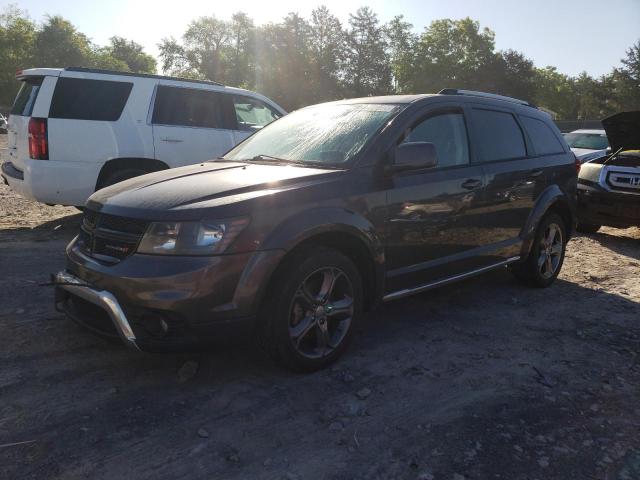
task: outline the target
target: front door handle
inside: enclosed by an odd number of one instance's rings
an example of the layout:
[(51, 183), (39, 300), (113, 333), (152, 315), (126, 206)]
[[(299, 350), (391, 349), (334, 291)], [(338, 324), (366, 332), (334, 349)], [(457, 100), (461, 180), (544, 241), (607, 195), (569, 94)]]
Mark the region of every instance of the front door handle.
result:
[(159, 139), (162, 140), (160, 141), (171, 143), (180, 143), (184, 141), (185, 140), (179, 139), (164, 137), (163, 137)]
[(466, 181), (462, 183), (461, 187), (468, 190), (472, 190), (477, 188), (481, 186), (482, 185), (482, 181), (478, 179), (467, 179)]
[(534, 177), (532, 178), (538, 177), (544, 173), (544, 170), (540, 169), (538, 170), (534, 170), (530, 172), (530, 177)]

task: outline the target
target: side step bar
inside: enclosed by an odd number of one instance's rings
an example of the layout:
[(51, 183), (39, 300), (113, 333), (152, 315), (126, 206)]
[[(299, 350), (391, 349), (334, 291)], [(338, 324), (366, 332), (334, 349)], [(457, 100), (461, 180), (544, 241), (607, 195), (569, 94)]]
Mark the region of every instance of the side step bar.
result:
[(382, 298), (384, 302), (395, 300), (419, 293), (460, 280), (467, 278), (495, 269), (505, 266), (520, 260), (520, 256), (516, 256), (501, 262), (464, 273), (445, 278), (434, 282), (413, 288), (400, 290), (386, 295)]

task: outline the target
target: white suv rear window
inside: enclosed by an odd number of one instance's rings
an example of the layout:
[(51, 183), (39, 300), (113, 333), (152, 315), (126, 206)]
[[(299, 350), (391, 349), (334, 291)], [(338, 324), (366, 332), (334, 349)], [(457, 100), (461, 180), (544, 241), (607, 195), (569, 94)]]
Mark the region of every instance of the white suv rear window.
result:
[(40, 77), (34, 77), (32, 78), (28, 78), (24, 80), (11, 110), (10, 114), (20, 116), (30, 116), (41, 84), (44, 78)]
[(133, 83), (127, 82), (82, 79), (72, 78), (59, 78), (55, 88), (49, 114), (49, 118), (109, 121), (114, 121), (118, 120), (129, 97)]

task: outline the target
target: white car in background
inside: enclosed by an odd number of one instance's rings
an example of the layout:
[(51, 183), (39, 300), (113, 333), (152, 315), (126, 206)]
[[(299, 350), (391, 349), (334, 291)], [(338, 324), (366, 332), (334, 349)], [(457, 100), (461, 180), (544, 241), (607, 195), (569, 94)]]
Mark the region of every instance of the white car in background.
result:
[(8, 119), (8, 160), (2, 164), (1, 175), (11, 188), (23, 196), (48, 204), (83, 206), (88, 197), (99, 189), (145, 173), (206, 161), (222, 155), (254, 132), (287, 113), (280, 106), (260, 94), (211, 82), (160, 76), (80, 68), (53, 69), (37, 68), (18, 72), (15, 77), (23, 83)]
[(583, 163), (591, 159), (596, 158), (605, 153), (609, 145), (606, 133), (604, 129), (580, 129), (564, 134), (564, 138), (571, 149), (578, 159)]

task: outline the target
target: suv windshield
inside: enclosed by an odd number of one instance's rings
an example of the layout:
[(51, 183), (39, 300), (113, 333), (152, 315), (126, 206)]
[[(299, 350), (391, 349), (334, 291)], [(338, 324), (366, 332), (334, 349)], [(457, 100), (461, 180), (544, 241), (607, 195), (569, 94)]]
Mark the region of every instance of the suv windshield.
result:
[(578, 148), (598, 150), (604, 150), (609, 146), (607, 138), (605, 134), (589, 133), (574, 133), (565, 134), (565, 139), (570, 148)]
[(327, 104), (304, 108), (285, 116), (252, 136), (226, 154), (223, 158), (229, 160), (263, 160), (267, 159), (325, 164), (329, 166), (343, 164), (355, 157), (367, 142), (399, 108), (396, 104)]

